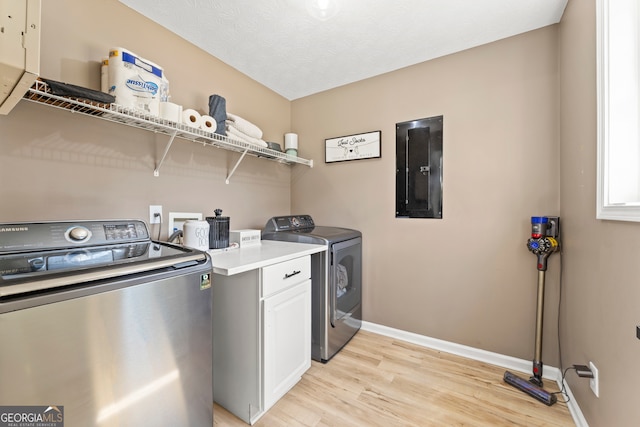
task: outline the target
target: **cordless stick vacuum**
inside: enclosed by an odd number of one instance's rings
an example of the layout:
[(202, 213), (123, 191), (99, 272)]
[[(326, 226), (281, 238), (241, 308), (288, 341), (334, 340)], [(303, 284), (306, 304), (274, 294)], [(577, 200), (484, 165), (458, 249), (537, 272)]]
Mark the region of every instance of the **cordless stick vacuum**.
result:
[(528, 381), (517, 376), (506, 370), (504, 376), (504, 381), (522, 391), (550, 406), (557, 402), (556, 395), (544, 390), (542, 378), (543, 372), (543, 364), (541, 360), (543, 323), (545, 279), (545, 273), (547, 269), (547, 257), (559, 249), (559, 217), (531, 217), (531, 236), (527, 242), (527, 249), (537, 256), (538, 283), (537, 292), (537, 303), (535, 337), (535, 353), (533, 361), (533, 374)]

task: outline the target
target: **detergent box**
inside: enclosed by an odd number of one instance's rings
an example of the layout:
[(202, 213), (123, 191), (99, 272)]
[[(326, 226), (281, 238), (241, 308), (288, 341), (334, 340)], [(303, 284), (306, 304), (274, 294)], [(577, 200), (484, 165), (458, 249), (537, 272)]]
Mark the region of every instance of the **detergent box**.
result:
[(245, 247), (261, 245), (261, 234), (260, 230), (248, 229), (241, 230), (231, 230), (229, 234), (229, 243), (238, 243), (240, 247)]

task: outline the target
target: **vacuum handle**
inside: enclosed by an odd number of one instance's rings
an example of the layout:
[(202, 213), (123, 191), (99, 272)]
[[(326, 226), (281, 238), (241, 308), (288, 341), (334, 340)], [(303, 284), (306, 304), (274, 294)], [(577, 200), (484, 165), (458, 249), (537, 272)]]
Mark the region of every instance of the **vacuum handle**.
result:
[(531, 217), (531, 239), (538, 239), (546, 235), (549, 221), (547, 217)]

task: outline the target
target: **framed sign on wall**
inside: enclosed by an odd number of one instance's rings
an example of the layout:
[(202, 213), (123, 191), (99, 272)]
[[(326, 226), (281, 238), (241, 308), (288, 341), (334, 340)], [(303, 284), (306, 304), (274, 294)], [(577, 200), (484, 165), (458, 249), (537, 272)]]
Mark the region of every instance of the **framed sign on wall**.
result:
[(373, 131), (373, 132), (351, 135), (328, 139), (325, 140), (325, 162), (328, 163), (381, 157), (381, 131)]

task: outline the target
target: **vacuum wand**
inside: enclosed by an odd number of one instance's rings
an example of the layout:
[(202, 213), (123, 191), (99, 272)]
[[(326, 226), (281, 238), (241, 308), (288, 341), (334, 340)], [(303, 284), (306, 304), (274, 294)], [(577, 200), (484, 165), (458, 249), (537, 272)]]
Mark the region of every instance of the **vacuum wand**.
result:
[(544, 302), (545, 284), (545, 273), (547, 269), (547, 259), (551, 254), (559, 249), (558, 236), (558, 217), (531, 217), (531, 223), (532, 227), (531, 236), (527, 242), (527, 246), (528, 250), (537, 256), (538, 283), (537, 294), (536, 326), (535, 331), (535, 350), (533, 362), (533, 376), (530, 381), (538, 386), (542, 386), (542, 381), (543, 365), (541, 360), (542, 344)]
[(532, 371), (533, 375), (528, 382), (507, 371), (504, 376), (504, 381), (535, 398), (550, 406), (557, 401), (556, 395), (543, 390), (542, 377), (543, 373), (542, 352), (542, 341), (545, 283), (545, 273), (547, 269), (547, 259), (551, 254), (559, 249), (559, 217), (531, 217), (531, 236), (527, 242), (527, 249), (537, 256), (538, 283), (537, 290), (537, 303), (535, 333), (535, 347)]
[(538, 285), (536, 318), (535, 337), (535, 346), (533, 364), (533, 375), (530, 380), (533, 383), (541, 387), (543, 386), (542, 379), (543, 364), (542, 361), (542, 339), (543, 323), (544, 301), (545, 277), (545, 271), (538, 271)]

